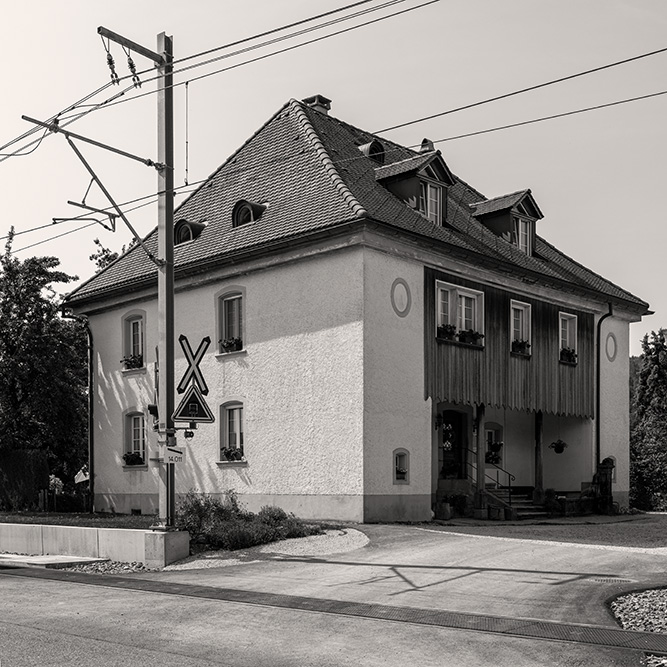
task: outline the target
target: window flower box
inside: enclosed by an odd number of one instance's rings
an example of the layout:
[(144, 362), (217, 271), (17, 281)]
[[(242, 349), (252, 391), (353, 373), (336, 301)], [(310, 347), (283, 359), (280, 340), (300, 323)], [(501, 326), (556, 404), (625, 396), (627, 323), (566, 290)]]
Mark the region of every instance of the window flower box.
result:
[(225, 461), (245, 461), (242, 449), (234, 447), (229, 447), (221, 449), (221, 454)]
[(511, 352), (518, 355), (529, 356), (531, 344), (526, 340), (516, 339), (512, 341), (511, 348)]
[(455, 340), (456, 336), (456, 327), (450, 324), (446, 324), (437, 327), (437, 337), (446, 340)]
[(137, 354), (135, 355), (129, 355), (121, 359), (120, 363), (124, 365), (125, 370), (127, 370), (143, 368), (143, 354)]
[(126, 452), (123, 456), (124, 465), (129, 466), (137, 466), (145, 464), (144, 459), (139, 452), (134, 451), (132, 452)]
[(237, 337), (222, 339), (219, 342), (221, 351), (225, 353), (243, 350), (243, 343), (242, 339)]
[(458, 333), (458, 338), (459, 342), (465, 344), (470, 345), (481, 346), (481, 341), (485, 335), (472, 329), (467, 330), (463, 330)]
[(564, 347), (560, 351), (560, 361), (565, 363), (572, 364), (577, 364), (577, 354), (574, 348)]

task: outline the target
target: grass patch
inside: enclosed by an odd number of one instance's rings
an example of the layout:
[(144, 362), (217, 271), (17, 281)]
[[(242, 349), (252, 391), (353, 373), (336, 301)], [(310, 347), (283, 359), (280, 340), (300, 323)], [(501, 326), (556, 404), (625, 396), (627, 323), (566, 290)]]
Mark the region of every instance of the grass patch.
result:
[(275, 506), (264, 506), (257, 514), (247, 511), (240, 504), (234, 491), (228, 491), (222, 501), (208, 495), (191, 491), (179, 502), (176, 514), (176, 527), (190, 532), (191, 544), (195, 550), (217, 549), (232, 550), (243, 549), (284, 539), (323, 534), (324, 525), (305, 522)]
[(103, 513), (90, 514), (86, 513), (59, 513), (37, 512), (0, 512), (0, 523), (13, 523), (56, 525), (84, 527), (128, 529), (148, 529), (155, 521), (155, 517), (150, 515), (126, 515)]
[(658, 515), (641, 514), (632, 516), (606, 517), (596, 517), (595, 521), (583, 517), (576, 521), (556, 523), (509, 525), (500, 522), (482, 526), (452, 526), (443, 527), (446, 531), (467, 534), (497, 536), (525, 539), (555, 541), (585, 544), (650, 548), (667, 547), (667, 515)]

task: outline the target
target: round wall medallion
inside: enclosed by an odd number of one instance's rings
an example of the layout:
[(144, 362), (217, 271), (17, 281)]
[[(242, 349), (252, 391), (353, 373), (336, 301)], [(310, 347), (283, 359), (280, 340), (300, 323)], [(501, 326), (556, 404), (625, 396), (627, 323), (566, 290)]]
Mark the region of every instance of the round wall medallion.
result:
[(406, 317), (410, 311), (411, 305), (411, 293), (407, 282), (401, 278), (397, 278), (393, 283), (391, 289), (391, 303), (394, 310), (399, 317)]
[(607, 336), (606, 339), (605, 349), (606, 355), (609, 361), (612, 362), (615, 360), (617, 354), (618, 348), (617, 342), (616, 338), (614, 334), (610, 332)]

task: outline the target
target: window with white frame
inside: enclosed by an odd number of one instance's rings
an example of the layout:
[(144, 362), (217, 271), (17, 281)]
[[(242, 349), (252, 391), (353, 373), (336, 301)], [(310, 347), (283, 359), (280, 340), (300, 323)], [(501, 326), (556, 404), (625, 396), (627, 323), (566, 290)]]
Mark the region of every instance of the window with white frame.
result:
[(240, 461), (244, 460), (244, 411), (243, 404), (239, 402), (232, 402), (222, 405), (220, 409), (221, 437), (221, 461)]
[(410, 463), (408, 450), (402, 448), (394, 450), (393, 455), (394, 470), (393, 473), (393, 484), (409, 484)]
[(143, 413), (136, 412), (127, 414), (125, 418), (125, 452), (123, 458), (125, 465), (140, 465), (146, 463), (146, 441), (145, 418)]
[(220, 340), (219, 339), (220, 352), (231, 352), (243, 349), (243, 295), (238, 293), (224, 295), (220, 297), (218, 307), (220, 320), (219, 324)]
[(472, 331), (482, 335), (484, 330), (484, 296), (483, 292), (464, 287), (438, 281), (436, 290), (437, 298), (437, 324), (439, 336), (446, 337), (445, 333), (456, 333)]
[(144, 318), (142, 314), (132, 314), (124, 318), (123, 325), (123, 358), (121, 362), (127, 370), (140, 368), (144, 368)]
[(516, 353), (526, 355), (530, 353), (531, 341), (531, 308), (530, 304), (517, 301), (511, 299), (510, 306), (510, 329), (511, 350)]
[(513, 217), (513, 242), (521, 251), (528, 255), (532, 255), (532, 221), (518, 217)]
[(560, 360), (565, 362), (576, 363), (577, 357), (577, 316), (570, 314), (561, 312), (559, 315), (559, 338)]
[(439, 225), (442, 221), (442, 203), (443, 191), (441, 186), (425, 181), (420, 181), (419, 211), (422, 215), (434, 223)]

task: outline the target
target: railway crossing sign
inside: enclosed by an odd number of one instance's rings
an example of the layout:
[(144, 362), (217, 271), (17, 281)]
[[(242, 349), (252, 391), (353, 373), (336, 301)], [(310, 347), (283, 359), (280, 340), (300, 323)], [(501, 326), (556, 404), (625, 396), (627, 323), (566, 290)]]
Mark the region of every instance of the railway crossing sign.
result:
[(210, 336), (204, 337), (200, 343), (194, 354), (186, 336), (181, 334), (178, 339), (189, 365), (183, 377), (177, 387), (177, 391), (180, 395), (185, 392), (189, 383), (192, 382), (199, 386), (202, 395), (208, 395), (208, 388), (201, 371), (199, 365), (203, 357), (211, 342)]
[(173, 422), (186, 422), (213, 423), (215, 419), (203, 396), (198, 386), (193, 383), (187, 391), (173, 415)]

